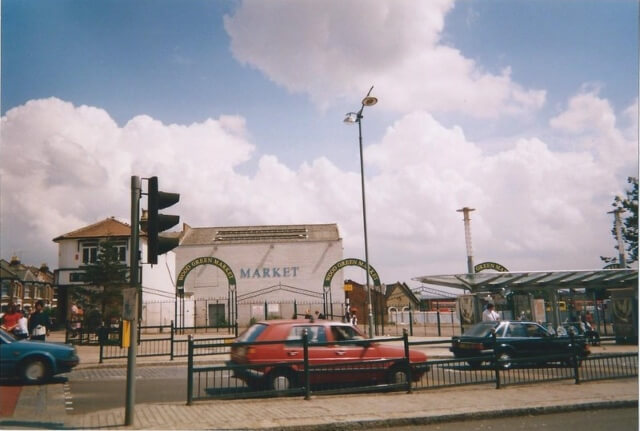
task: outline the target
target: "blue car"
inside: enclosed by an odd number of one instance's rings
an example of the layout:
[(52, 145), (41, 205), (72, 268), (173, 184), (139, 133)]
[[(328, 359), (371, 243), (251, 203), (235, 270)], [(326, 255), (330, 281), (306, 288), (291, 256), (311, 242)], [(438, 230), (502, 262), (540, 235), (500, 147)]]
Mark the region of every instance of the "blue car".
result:
[(26, 383), (43, 383), (55, 375), (68, 372), (80, 362), (75, 347), (67, 344), (24, 340), (19, 340), (4, 330), (0, 329), (0, 375), (3, 379), (14, 378), (20, 378)]

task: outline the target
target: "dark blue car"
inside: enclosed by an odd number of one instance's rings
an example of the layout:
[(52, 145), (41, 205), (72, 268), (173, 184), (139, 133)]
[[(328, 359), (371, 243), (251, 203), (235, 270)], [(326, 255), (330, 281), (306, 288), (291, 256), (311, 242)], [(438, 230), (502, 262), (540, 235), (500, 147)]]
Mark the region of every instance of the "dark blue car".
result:
[[(526, 358), (536, 362), (554, 361), (559, 360), (571, 364), (574, 353), (576, 353), (579, 361), (590, 353), (584, 337), (578, 335), (573, 338), (559, 336), (549, 333), (544, 327), (534, 322), (512, 321), (489, 321), (478, 323), (467, 330), (463, 335), (453, 337), (451, 350), (456, 358), (466, 359), (472, 368), (478, 368), (483, 361), (498, 358), (503, 368), (510, 368), (513, 364), (512, 359), (519, 358)], [(496, 337), (494, 345), (493, 336), (494, 332)]]
[(2, 379), (19, 378), (26, 383), (42, 383), (55, 375), (68, 372), (80, 362), (75, 347), (67, 344), (24, 340), (19, 340), (0, 328), (0, 375)]

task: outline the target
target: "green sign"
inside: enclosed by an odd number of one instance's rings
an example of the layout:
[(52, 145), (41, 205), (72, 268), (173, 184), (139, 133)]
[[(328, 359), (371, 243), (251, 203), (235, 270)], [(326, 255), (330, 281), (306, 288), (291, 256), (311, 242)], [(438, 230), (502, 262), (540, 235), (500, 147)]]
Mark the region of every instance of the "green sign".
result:
[[(360, 267), (366, 271), (366, 262), (360, 259), (348, 258), (350, 259), (344, 259), (336, 263), (329, 269), (324, 278), (323, 288), (329, 287), (334, 276), (339, 270), (347, 266), (356, 266)], [(369, 274), (375, 286), (380, 287), (381, 285), (379, 276), (376, 270), (369, 264)]]
[(184, 289), (184, 283), (187, 276), (191, 270), (201, 265), (212, 265), (217, 267), (224, 272), (231, 286), (236, 286), (236, 279), (231, 267), (223, 261), (215, 257), (199, 257), (186, 264), (178, 274), (176, 285), (178, 289)]
[(493, 270), (499, 272), (509, 272), (508, 269), (501, 265), (497, 263), (493, 262), (485, 262), (475, 265), (474, 270), (477, 273), (486, 270)]

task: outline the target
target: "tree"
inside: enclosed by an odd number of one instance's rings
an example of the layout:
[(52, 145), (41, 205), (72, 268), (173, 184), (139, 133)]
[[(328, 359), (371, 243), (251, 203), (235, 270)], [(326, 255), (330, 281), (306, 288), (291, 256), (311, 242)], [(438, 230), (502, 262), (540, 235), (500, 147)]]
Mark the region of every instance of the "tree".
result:
[[(632, 186), (625, 191), (625, 197), (616, 196), (612, 204), (614, 211), (622, 210), (621, 216), (622, 220), (621, 232), (623, 241), (625, 245), (627, 263), (631, 263), (638, 260), (638, 178), (634, 177), (628, 177), (627, 182)], [(600, 257), (606, 263), (619, 263), (617, 257)], [(617, 241), (615, 221), (614, 219), (612, 230), (613, 236)]]
[(103, 320), (107, 323), (113, 317), (119, 316), (122, 302), (122, 288), (128, 286), (129, 270), (126, 264), (120, 262), (117, 248), (115, 242), (111, 239), (99, 243), (99, 249), (95, 263), (87, 266), (85, 272), (85, 282), (89, 287), (80, 289), (89, 299), (94, 307), (99, 305)]

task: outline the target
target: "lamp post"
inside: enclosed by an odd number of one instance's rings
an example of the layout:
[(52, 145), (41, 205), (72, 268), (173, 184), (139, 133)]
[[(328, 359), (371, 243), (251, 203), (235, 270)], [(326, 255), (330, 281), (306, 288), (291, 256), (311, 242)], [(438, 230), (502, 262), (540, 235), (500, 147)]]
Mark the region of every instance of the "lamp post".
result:
[(348, 124), (358, 123), (361, 176), (362, 203), (364, 231), (365, 257), (366, 284), (368, 300), (368, 336), (373, 339), (373, 318), (372, 299), (370, 281), (368, 251), (367, 223), (366, 214), (365, 186), (363, 160), (363, 146), (361, 120), (363, 119), (362, 113), (365, 106), (372, 106), (376, 104), (378, 99), (369, 95), (374, 87), (372, 85), (366, 97), (362, 99), (362, 105), (358, 112), (351, 112), (347, 113), (344, 122)]

